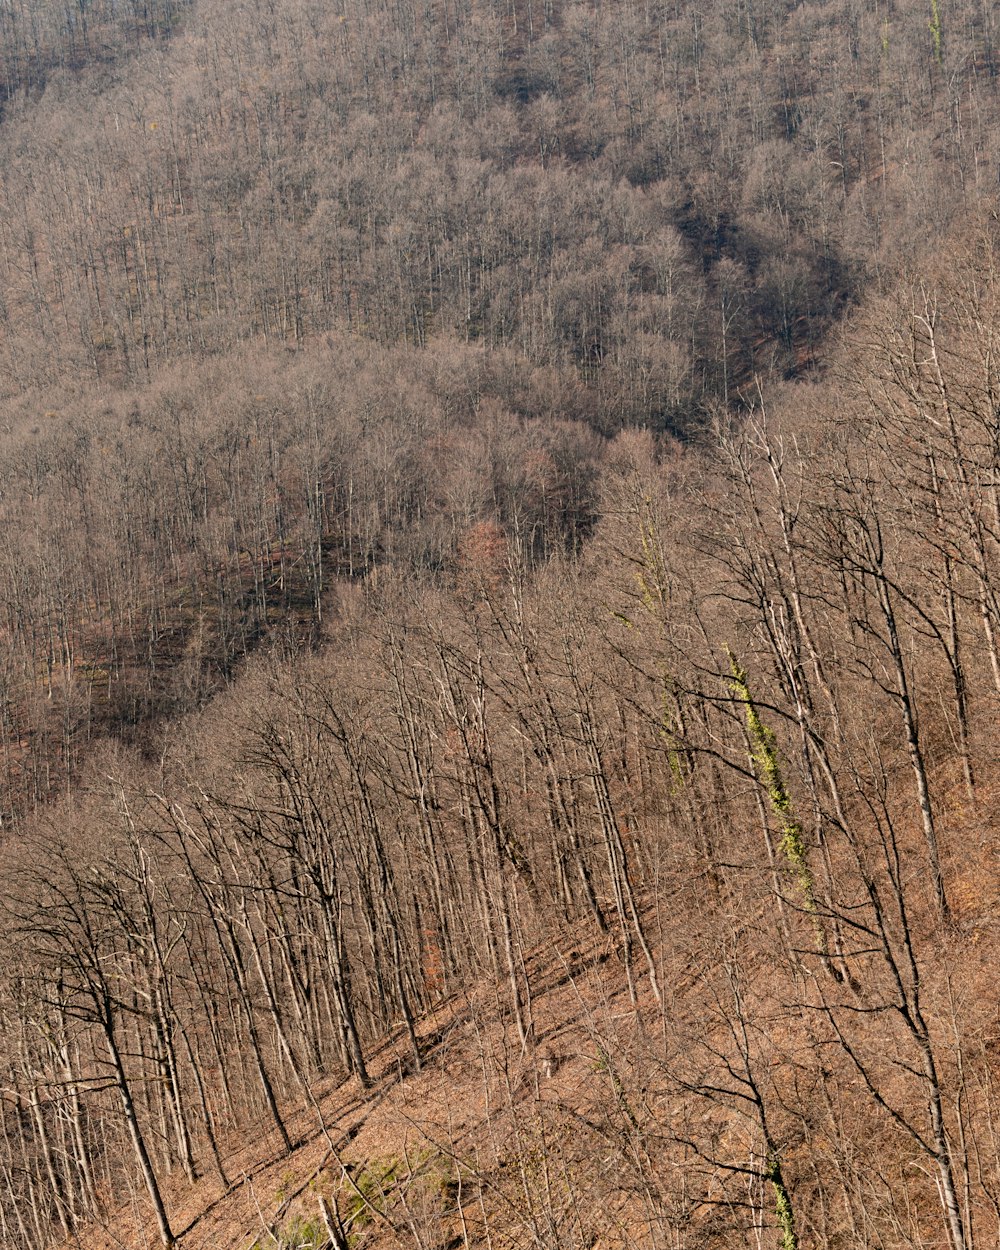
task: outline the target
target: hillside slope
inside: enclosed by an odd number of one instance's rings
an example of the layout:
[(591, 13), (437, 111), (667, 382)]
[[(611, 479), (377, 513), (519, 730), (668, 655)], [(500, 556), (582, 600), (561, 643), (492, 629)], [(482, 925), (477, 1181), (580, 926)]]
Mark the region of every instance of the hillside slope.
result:
[(694, 2), (283, 0), (57, 4), (0, 5), (0, 286), (0, 824), (0, 1241), (5, 1246), (352, 1246), (844, 1250), (980, 1250), (1000, 1243), (995, 965), (1000, 599), (998, 122), (994, 16), (983, 4)]
[(839, 382), (788, 385), (696, 453), (629, 431), (608, 448), (594, 530), (583, 547), (529, 573), (499, 526), (477, 533), (449, 578), (421, 587), (390, 569), (330, 601), (331, 641), (310, 656), (260, 657), (228, 691), (174, 730), (157, 764), (119, 748), (94, 759), (87, 785), (34, 824), (9, 859), (5, 1005), (10, 1087), (4, 1219), (47, 1245), (54, 1223), (81, 1237), (95, 1219), (117, 1235), (127, 1193), (143, 1227), (128, 1244), (225, 1244), (323, 1215), (348, 1244), (743, 1247), (751, 1237), (786, 1246), (988, 1245), (997, 1234), (995, 1005), (988, 991), (996, 941), (997, 478), (995, 471), (996, 224), (988, 221), (927, 286), (905, 287), (857, 321), (831, 371)]
[[(623, 1080), (631, 1080), (634, 1054), (655, 1014), (646, 1000), (638, 1016), (630, 1004), (624, 977), (605, 948), (560, 950), (558, 942), (525, 957), (534, 992), (536, 1040), (526, 1052), (511, 1046), (510, 1024), (495, 1018), (503, 987), (482, 984), (434, 1009), (419, 1022), (421, 1065), (416, 1071), (409, 1048), (398, 1034), (372, 1052), (370, 1088), (322, 1082), (311, 1089), (311, 1103), (286, 1117), (294, 1148), (288, 1153), (274, 1132), (231, 1144), (221, 1155), (229, 1187), (215, 1175), (167, 1194), (184, 1247), (242, 1250), (251, 1245), (322, 1246), (339, 1229), (350, 1246), (407, 1245), (417, 1246), (558, 1244), (560, 1237), (595, 1246), (630, 1245), (649, 1211), (624, 1175), (634, 1171), (639, 1132), (625, 1103)], [(157, 1245), (158, 1240), (141, 1195), (132, 1203), (115, 1207), (77, 1243), (91, 1250)], [(644, 1115), (650, 1110), (650, 1090), (643, 1099)]]

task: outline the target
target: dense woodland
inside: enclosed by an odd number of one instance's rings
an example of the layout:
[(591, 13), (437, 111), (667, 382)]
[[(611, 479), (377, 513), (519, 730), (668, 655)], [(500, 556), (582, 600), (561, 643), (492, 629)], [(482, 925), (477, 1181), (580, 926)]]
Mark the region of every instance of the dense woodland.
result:
[[(1000, 671), (1000, 64), (987, 0), (399, 0), (0, 1), (0, 817), (4, 842), (0, 971), (0, 1243), (25, 1250), (74, 1245), (214, 1247), (180, 1209), (207, 1184), (218, 1203), (249, 1182), (236, 1146), (254, 1139), (293, 1159), (307, 1114), (330, 1154), (305, 1191), (313, 1223), (232, 1226), (232, 1246), (712, 1250), (983, 1249), (1000, 1243), (1000, 1019), (996, 1005)], [(476, 1074), (489, 1131), (473, 1146), (412, 1123), (420, 1144), (375, 1175), (333, 1141), (320, 1094), (334, 1087), (385, 1097), (384, 1047), (396, 1046), (399, 1086), (441, 1062), (440, 1012), (503, 1038)], [(556, 1079), (539, 951), (577, 992), (590, 1081), (571, 1097), (532, 1102), (510, 1074), (520, 1064)]]

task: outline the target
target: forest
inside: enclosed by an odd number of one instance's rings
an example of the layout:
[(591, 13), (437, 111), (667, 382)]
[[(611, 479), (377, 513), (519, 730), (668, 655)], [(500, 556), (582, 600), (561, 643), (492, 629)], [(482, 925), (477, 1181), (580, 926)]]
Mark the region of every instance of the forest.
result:
[(0, 1042), (0, 1246), (31, 1250), (985, 1250), (1000, 1243), (1000, 1014), (994, 990), (1000, 899), (1000, 72), (996, 14), (983, 0), (111, 0), (0, 0)]

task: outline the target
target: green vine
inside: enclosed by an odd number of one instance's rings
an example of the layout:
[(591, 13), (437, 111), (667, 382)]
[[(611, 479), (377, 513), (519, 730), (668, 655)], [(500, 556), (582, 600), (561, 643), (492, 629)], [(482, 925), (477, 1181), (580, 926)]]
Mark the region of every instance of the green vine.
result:
[(791, 798), (781, 770), (775, 735), (762, 719), (750, 691), (747, 674), (727, 647), (731, 673), (728, 688), (744, 707), (750, 747), (750, 755), (755, 774), (760, 778), (767, 792), (771, 807), (778, 821), (781, 835), (778, 848), (795, 876), (802, 896), (804, 908), (813, 919), (820, 954), (826, 954), (825, 938), (818, 918), (813, 877), (807, 859), (802, 827), (794, 814)]
[(931, 18), (928, 24), (931, 33), (935, 59), (942, 64), (942, 27), (938, 0), (931, 0)]
[(781, 1234), (781, 1250), (798, 1250), (798, 1243), (791, 1200), (784, 1182), (779, 1160), (777, 1155), (772, 1155), (769, 1160), (766, 1176), (774, 1191), (776, 1216)]

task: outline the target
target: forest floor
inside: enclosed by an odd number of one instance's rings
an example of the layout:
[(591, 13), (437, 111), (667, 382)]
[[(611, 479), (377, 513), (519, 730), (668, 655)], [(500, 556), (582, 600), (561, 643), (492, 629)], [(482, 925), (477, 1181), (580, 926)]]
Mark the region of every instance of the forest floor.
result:
[[(588, 1222), (565, 1186), (544, 1175), (548, 1144), (569, 1121), (595, 1129), (598, 1105), (621, 1099), (607, 1038), (619, 1035), (623, 1020), (632, 1031), (653, 1008), (652, 995), (640, 987), (632, 1005), (621, 960), (607, 948), (549, 944), (527, 956), (533, 1039), (522, 1049), (509, 1006), (509, 986), (485, 980), (462, 997), (451, 997), (417, 1022), (422, 1064), (417, 1071), (406, 1032), (401, 1026), (369, 1056), (370, 1088), (363, 1089), (357, 1079), (317, 1084), (302, 1106), (282, 1109), (294, 1149), (287, 1154), (274, 1127), (262, 1122), (258, 1134), (225, 1143), (223, 1163), (229, 1186), (213, 1173), (190, 1185), (181, 1175), (164, 1186), (171, 1222), (182, 1250), (307, 1250), (330, 1244), (322, 1214), (339, 1219), (348, 1246), (516, 1246), (537, 1243), (545, 1225)], [(154, 1250), (161, 1243), (145, 1196), (139, 1190), (92, 1229), (67, 1244), (86, 1250)], [(613, 1247), (626, 1220), (603, 1212), (608, 1235), (593, 1245)]]

